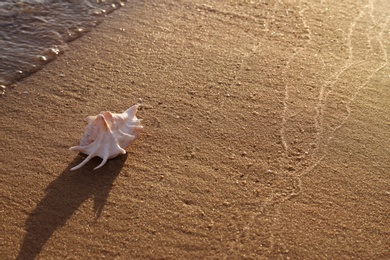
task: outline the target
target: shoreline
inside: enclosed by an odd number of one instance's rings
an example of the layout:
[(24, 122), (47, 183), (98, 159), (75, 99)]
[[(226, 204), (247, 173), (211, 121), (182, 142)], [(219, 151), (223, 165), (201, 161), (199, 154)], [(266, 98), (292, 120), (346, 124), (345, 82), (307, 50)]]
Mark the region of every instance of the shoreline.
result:
[[(67, 50), (68, 43), (80, 38), (102, 22), (105, 17), (125, 4), (128, 0), (120, 1), (113, 0), (115, 2), (94, 3), (84, 2), (78, 5), (70, 3), (53, 3), (44, 7), (38, 3), (30, 2), (19, 4), (8, 2), (6, 1), (2, 7), (4, 9), (0, 15), (5, 20), (0, 23), (3, 28), (2, 33), (3, 38), (1, 47), (4, 49), (1, 59), (3, 64), (0, 68), (0, 84), (3, 89), (31, 75), (42, 68)], [(77, 13), (84, 9), (83, 15)]]

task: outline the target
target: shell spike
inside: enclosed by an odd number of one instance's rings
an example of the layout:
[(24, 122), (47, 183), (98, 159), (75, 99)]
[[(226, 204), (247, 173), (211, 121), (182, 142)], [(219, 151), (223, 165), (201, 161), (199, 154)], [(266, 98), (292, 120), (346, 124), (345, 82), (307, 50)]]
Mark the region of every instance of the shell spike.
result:
[(108, 158), (108, 154), (106, 154), (103, 159), (101, 163), (96, 167), (93, 169), (95, 170), (100, 168), (101, 167), (107, 162)]
[(138, 109), (141, 105), (142, 104), (137, 104), (133, 106), (126, 110), (125, 112), (128, 116), (128, 117), (132, 119), (135, 118), (136, 118), (136, 114), (138, 110)]
[(79, 151), (80, 152), (85, 151), (85, 147), (81, 146), (72, 146), (74, 147), (70, 147), (69, 150), (74, 151)]
[(84, 159), (81, 163), (74, 167), (70, 169), (72, 171), (76, 170), (80, 168), (86, 164), (89, 160), (95, 156), (93, 153), (89, 155), (88, 156), (88, 157)]
[(79, 150), (81, 146), (72, 146), (74, 147), (70, 147), (69, 150), (72, 151), (78, 151), (78, 148)]

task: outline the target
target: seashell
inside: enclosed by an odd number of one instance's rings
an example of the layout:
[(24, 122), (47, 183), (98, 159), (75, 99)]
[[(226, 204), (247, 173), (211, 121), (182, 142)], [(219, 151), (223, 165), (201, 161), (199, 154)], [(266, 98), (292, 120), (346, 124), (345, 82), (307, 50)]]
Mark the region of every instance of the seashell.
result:
[(136, 117), (136, 115), (140, 103), (131, 107), (121, 114), (112, 113), (108, 111), (104, 111), (95, 116), (88, 116), (86, 119), (88, 123), (86, 127), (85, 132), (82, 137), (79, 146), (70, 147), (70, 150), (79, 152), (89, 155), (86, 159), (78, 165), (70, 169), (72, 171), (80, 168), (88, 162), (93, 157), (98, 156), (104, 160), (94, 169), (102, 167), (108, 160), (126, 152), (125, 150), (138, 135), (143, 126), (141, 126), (141, 120)]

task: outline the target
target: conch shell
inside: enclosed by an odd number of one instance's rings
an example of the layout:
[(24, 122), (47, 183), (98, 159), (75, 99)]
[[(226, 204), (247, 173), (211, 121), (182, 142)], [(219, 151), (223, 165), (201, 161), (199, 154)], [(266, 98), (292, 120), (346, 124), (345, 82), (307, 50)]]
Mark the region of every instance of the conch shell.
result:
[(78, 165), (70, 169), (72, 171), (80, 168), (88, 162), (92, 157), (99, 156), (104, 160), (99, 165), (93, 169), (97, 169), (101, 167), (106, 163), (108, 159), (114, 158), (120, 154), (126, 154), (125, 150), (138, 135), (139, 131), (144, 127), (141, 124), (141, 120), (136, 117), (136, 115), (140, 103), (127, 109), (124, 113), (118, 114), (105, 111), (95, 116), (88, 116), (86, 119), (88, 124), (82, 137), (79, 146), (71, 147), (69, 150), (81, 152), (88, 155), (86, 159)]

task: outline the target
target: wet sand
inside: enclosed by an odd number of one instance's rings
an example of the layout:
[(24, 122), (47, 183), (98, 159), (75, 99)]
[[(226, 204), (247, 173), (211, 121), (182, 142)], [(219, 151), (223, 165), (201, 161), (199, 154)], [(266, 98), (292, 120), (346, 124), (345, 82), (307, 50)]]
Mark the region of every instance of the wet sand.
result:
[[(372, 2), (345, 0), (332, 3), (325, 1), (269, 1), (258, 3), (237, 0), (226, 3), (197, 1), (132, 1), (91, 32), (70, 44), (69, 50), (42, 70), (20, 82), (1, 97), (1, 214), (1, 239), (0, 254), (2, 259), (103, 259), (341, 259), (385, 259), (389, 257), (390, 229), (390, 69), (388, 57), (390, 50), (390, 3), (386, 0)], [(85, 117), (106, 110), (120, 113), (141, 99), (143, 106), (138, 114), (143, 120), (144, 129), (137, 140), (127, 149), (127, 155), (110, 160), (100, 169), (93, 171), (102, 159), (96, 158), (79, 170), (70, 173), (69, 169), (84, 159), (67, 148), (78, 144), (86, 124)]]

